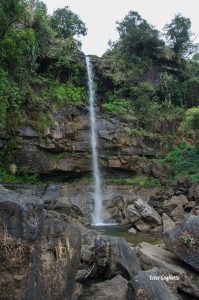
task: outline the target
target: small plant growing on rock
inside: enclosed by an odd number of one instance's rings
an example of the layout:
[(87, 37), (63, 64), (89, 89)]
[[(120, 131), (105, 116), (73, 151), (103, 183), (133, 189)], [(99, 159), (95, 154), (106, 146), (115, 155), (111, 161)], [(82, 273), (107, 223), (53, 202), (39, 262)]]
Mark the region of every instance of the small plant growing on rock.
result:
[(180, 239), (185, 245), (189, 247), (193, 247), (196, 243), (195, 239), (191, 235), (186, 232), (182, 235), (181, 235)]

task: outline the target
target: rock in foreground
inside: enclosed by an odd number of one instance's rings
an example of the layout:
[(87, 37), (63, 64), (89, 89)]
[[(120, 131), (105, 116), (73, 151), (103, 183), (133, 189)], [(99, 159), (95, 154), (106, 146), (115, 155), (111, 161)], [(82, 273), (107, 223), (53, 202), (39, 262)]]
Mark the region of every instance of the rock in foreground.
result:
[(129, 299), (144, 300), (169, 300), (178, 300), (177, 296), (173, 294), (171, 290), (164, 281), (160, 280), (152, 280), (151, 278), (158, 275), (157, 274), (158, 269), (154, 267), (154, 269), (147, 271), (141, 271), (129, 282), (130, 292)]
[(182, 223), (175, 227), (171, 230), (166, 232), (165, 239), (165, 243), (169, 251), (170, 251), (182, 260), (188, 264), (195, 270), (199, 272), (199, 239), (198, 235), (199, 229), (199, 217), (197, 216), (190, 215), (189, 217), (184, 219)]

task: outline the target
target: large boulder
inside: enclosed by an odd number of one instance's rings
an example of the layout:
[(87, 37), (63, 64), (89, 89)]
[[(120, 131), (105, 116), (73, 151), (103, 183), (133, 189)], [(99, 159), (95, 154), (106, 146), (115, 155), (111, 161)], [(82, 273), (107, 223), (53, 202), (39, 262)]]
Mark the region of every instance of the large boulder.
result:
[(171, 230), (166, 232), (165, 237), (165, 241), (167, 249), (188, 264), (195, 270), (199, 272), (199, 239), (198, 235), (199, 229), (199, 216), (195, 216), (191, 215), (190, 216), (184, 219), (179, 225), (175, 227)]
[(31, 240), (36, 233), (37, 229), (37, 225), (42, 211), (42, 200), (38, 197), (26, 197), (17, 192), (11, 191), (7, 189), (0, 189), (0, 218), (6, 227), (9, 234), (18, 239)]
[(160, 215), (150, 206), (144, 201), (142, 199), (138, 199), (135, 203), (135, 207), (137, 208), (141, 215), (146, 221), (151, 222), (157, 225), (160, 225), (162, 222)]
[(162, 223), (162, 221), (161, 217), (157, 211), (146, 203), (143, 199), (138, 199), (132, 204), (127, 207), (127, 217), (131, 223), (134, 223), (137, 229), (141, 231), (147, 231), (154, 228), (159, 225), (159, 227)]
[(186, 206), (184, 205), (188, 204), (188, 200), (186, 196), (182, 194), (178, 196), (172, 196), (169, 200), (164, 202), (163, 208), (164, 212), (168, 212), (167, 213), (171, 211), (179, 206)]
[(39, 299), (44, 300), (59, 300), (63, 298), (69, 300), (73, 292), (76, 273), (79, 267), (80, 259), (81, 237), (79, 227), (67, 223), (67, 219), (62, 208), (58, 206), (56, 212), (56, 207), (45, 209), (39, 197), (26, 197), (18, 193), (4, 189), (0, 189), (0, 271), (1, 275), (0, 280), (0, 292), (2, 299), (7, 300), (13, 299), (14, 300), (35, 300)]
[(140, 264), (135, 251), (132, 247), (128, 245), (125, 239), (121, 238), (101, 236), (98, 236), (94, 243), (88, 247), (89, 251), (92, 251), (94, 255), (90, 256), (92, 260), (88, 262), (91, 266), (92, 264), (91, 272), (89, 272), (88, 279), (98, 279), (102, 277), (105, 279), (110, 279), (115, 276), (119, 274), (128, 280), (134, 276), (141, 269)]
[(144, 300), (142, 299), (149, 300), (169, 300), (167, 299), (173, 300), (177, 300), (178, 298), (171, 290), (164, 281), (160, 279), (156, 279), (157, 276), (161, 277), (161, 275), (157, 275), (159, 269), (155, 268), (154, 269), (147, 271), (141, 271), (134, 277), (129, 282), (129, 299)]
[(80, 299), (89, 300), (126, 300), (127, 298), (128, 285), (128, 281), (120, 275), (118, 275), (113, 278), (100, 283), (92, 284), (89, 288), (85, 288), (83, 292), (80, 296)]
[(143, 270), (149, 270), (155, 267), (159, 268), (162, 275), (169, 276), (169, 275), (176, 276), (176, 280), (169, 280), (166, 282), (169, 286), (174, 287), (179, 290), (191, 296), (195, 297), (199, 297), (199, 277), (197, 273), (184, 264), (185, 263), (168, 251), (160, 247), (143, 242), (141, 243), (137, 249), (140, 262)]
[(124, 277), (128, 279), (132, 278), (140, 269), (140, 264), (138, 259), (136, 253), (133, 248), (128, 245), (126, 241), (122, 238), (117, 238), (113, 237), (108, 239), (109, 241), (110, 248), (109, 257), (110, 257), (108, 270), (108, 276), (111, 277), (117, 274), (121, 274)]
[(73, 293), (75, 285), (75, 278), (80, 262), (81, 237), (79, 228), (77, 226), (65, 223), (57, 216), (56, 218), (52, 215), (48, 213), (43, 217), (38, 229), (38, 233), (34, 245), (34, 249), (30, 258), (32, 267), (30, 271), (26, 295), (27, 299), (32, 300), (40, 299), (45, 300), (63, 299), (70, 300), (70, 298)]

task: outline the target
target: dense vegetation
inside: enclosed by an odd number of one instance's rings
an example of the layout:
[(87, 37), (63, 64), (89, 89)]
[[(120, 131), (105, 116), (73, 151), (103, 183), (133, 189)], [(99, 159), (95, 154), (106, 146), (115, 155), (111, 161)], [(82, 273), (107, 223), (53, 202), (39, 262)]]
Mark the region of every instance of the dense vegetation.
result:
[[(172, 170), (173, 178), (186, 174), (188, 168), (190, 169), (189, 176), (194, 180), (199, 177), (197, 173), (198, 147), (197, 141), (199, 129), (199, 62), (198, 45), (194, 43), (194, 36), (191, 31), (191, 20), (179, 14), (174, 17), (169, 24), (165, 25), (163, 34), (161, 33), (144, 19), (136, 12), (130, 11), (121, 22), (117, 22), (119, 37), (117, 41), (109, 43), (109, 49), (102, 57), (106, 65), (98, 82), (99, 102), (103, 109), (110, 111), (121, 116), (138, 121), (139, 126), (131, 130), (130, 134), (138, 136), (157, 134), (165, 135), (163, 132), (156, 132), (156, 123), (171, 126), (174, 121), (180, 125), (178, 132), (171, 130), (170, 134), (178, 136), (179, 144), (183, 139), (191, 141), (192, 145), (176, 146), (162, 161), (169, 163)], [(86, 26), (79, 17), (67, 7), (54, 11), (53, 15), (48, 15), (46, 6), (41, 0), (2, 0), (0, 4), (0, 129), (14, 132), (21, 123), (30, 124), (40, 132), (53, 123), (53, 113), (62, 106), (68, 103), (72, 104), (83, 103), (86, 99), (86, 74), (84, 58), (80, 50), (82, 45), (76, 37), (86, 34)], [(4, 178), (13, 174), (1, 169), (0, 178)], [(21, 174), (24, 181), (36, 181), (38, 178), (28, 178), (25, 174)], [(14, 180), (11, 176), (7, 181)]]
[[(84, 23), (67, 7), (55, 11), (52, 16), (48, 16), (46, 6), (41, 0), (2, 0), (0, 4), (0, 112), (0, 127), (3, 128), (6, 126), (11, 129), (20, 122), (33, 122), (41, 130), (52, 122), (52, 113), (54, 109), (65, 102), (80, 102), (85, 100), (85, 83), (83, 78), (85, 77), (85, 68), (78, 56), (80, 44), (73, 36), (86, 35), (86, 28)], [(10, 119), (12, 119), (12, 124), (8, 124)]]
[[(147, 124), (146, 110), (148, 115), (166, 114), (166, 116), (177, 115), (181, 115), (185, 109), (199, 104), (198, 94), (199, 90), (199, 70), (197, 50), (197, 45), (192, 42), (192, 34), (190, 30), (191, 24), (190, 20), (180, 15), (176, 15), (170, 24), (165, 25), (164, 34), (160, 33), (136, 12), (130, 11), (123, 21), (117, 23), (117, 29), (119, 33), (119, 40), (115, 42), (110, 42), (110, 48), (103, 56), (109, 66), (104, 75), (113, 82), (113, 87), (112, 91), (108, 90), (105, 99), (104, 107), (112, 111), (134, 111), (134, 115), (145, 120)], [(162, 38), (164, 37), (167, 42)]]

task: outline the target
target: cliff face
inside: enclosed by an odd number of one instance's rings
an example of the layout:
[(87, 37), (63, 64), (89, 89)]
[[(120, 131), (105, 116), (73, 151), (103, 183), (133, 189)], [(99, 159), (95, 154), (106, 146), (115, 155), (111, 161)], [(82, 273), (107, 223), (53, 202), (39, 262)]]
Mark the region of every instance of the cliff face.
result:
[[(91, 171), (91, 152), (90, 141), (89, 112), (87, 107), (82, 105), (76, 106), (72, 106), (68, 105), (57, 112), (54, 116), (54, 126), (46, 129), (44, 133), (40, 134), (29, 125), (24, 125), (20, 127), (15, 137), (11, 137), (5, 132), (1, 134), (0, 145), (1, 149), (7, 149), (5, 156), (6, 160), (2, 161), (3, 166), (7, 167), (11, 164), (16, 164), (18, 171), (24, 168), (30, 173), (37, 173), (45, 175), (63, 175), (67, 177), (73, 177), (83, 172), (87, 172)], [(149, 165), (150, 159), (157, 157), (159, 151), (164, 151), (168, 146), (168, 140), (163, 140), (158, 134), (149, 136), (135, 136), (131, 130), (139, 126), (135, 121), (129, 121), (122, 118), (116, 117), (104, 111), (97, 110), (97, 126), (99, 142), (100, 166), (106, 169), (116, 169), (142, 173), (147, 165)], [(14, 140), (14, 145), (10, 150), (8, 146)]]

